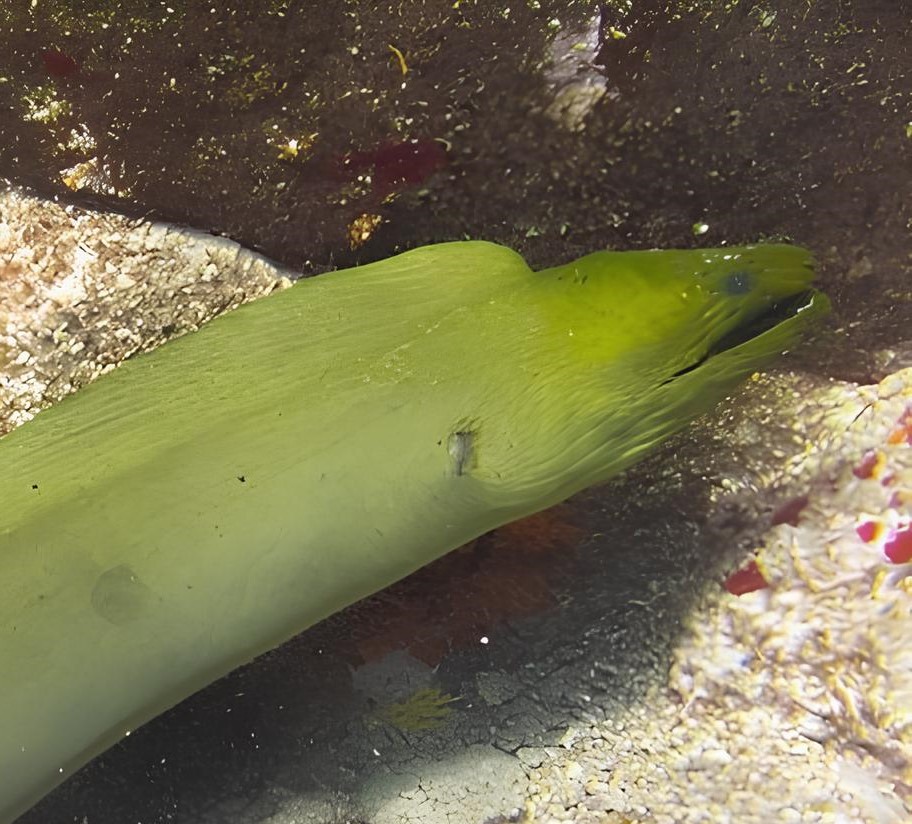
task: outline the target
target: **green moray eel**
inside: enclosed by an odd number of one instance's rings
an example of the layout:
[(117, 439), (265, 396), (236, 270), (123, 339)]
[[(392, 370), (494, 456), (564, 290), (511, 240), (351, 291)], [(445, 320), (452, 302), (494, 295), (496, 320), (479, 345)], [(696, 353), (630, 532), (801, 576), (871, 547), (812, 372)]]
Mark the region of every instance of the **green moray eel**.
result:
[(512, 250), (482, 242), (456, 242), (420, 248), (381, 262), (319, 276), (220, 317), (196, 332), (136, 357), (0, 440), (0, 820), (9, 821), (96, 754), (189, 694), (323, 618), (496, 526), (547, 507), (618, 472), (709, 408), (760, 364), (793, 345), (799, 332), (828, 309), (825, 297), (811, 288), (812, 266), (806, 251), (783, 245), (688, 251), (600, 252), (536, 273)]

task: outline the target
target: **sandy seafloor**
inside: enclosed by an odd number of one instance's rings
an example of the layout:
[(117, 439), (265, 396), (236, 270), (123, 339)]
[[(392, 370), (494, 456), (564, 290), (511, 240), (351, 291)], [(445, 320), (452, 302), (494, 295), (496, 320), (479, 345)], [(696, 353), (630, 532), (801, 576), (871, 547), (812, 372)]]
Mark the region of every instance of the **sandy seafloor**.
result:
[[(862, 386), (783, 369), (756, 375), (744, 391), (631, 476), (565, 505), (584, 514), (537, 522), (574, 561), (545, 562), (537, 577), (507, 576), (530, 602), (466, 627), (451, 615), (436, 616), (439, 635), (411, 636), (408, 586), (362, 605), (256, 662), (140, 730), (51, 795), (22, 822), (208, 822), (426, 824), (493, 821), (658, 822), (902, 822), (912, 817), (912, 658), (906, 640), (911, 608), (912, 373), (902, 352), (881, 351), (882, 381)], [(223, 308), (286, 285), (285, 271), (221, 238), (55, 205), (14, 188), (0, 194), (2, 394), (5, 425), (12, 426), (141, 347), (161, 342), (163, 310), (171, 316), (167, 336), (187, 331)], [(710, 486), (705, 521), (676, 523), (674, 511), (697, 485)], [(733, 564), (749, 570), (728, 587), (766, 585), (738, 597), (719, 584)], [(648, 485), (639, 509), (612, 509), (612, 498), (630, 498), (637, 484)], [(529, 538), (516, 529), (501, 541), (506, 552)], [(554, 572), (554, 599), (535, 588)], [(452, 609), (490, 609), (486, 602), (467, 600)], [(701, 562), (716, 570), (703, 576), (688, 568)], [(589, 596), (577, 575), (594, 576)], [(467, 575), (459, 586), (478, 587), (480, 578)], [(613, 550), (621, 565), (599, 566)], [(671, 559), (652, 568), (649, 552)], [(705, 543), (717, 558), (693, 550)], [(734, 517), (746, 507), (756, 519)], [(356, 638), (354, 653), (340, 638)]]

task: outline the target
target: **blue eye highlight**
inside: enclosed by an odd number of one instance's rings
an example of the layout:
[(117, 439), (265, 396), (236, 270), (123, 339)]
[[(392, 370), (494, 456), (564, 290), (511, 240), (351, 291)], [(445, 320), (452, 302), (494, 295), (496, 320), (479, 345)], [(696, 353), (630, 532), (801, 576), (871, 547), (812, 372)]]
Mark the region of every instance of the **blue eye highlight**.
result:
[(743, 295), (749, 293), (754, 287), (754, 278), (753, 274), (747, 271), (738, 271), (730, 274), (726, 277), (723, 283), (723, 287), (729, 295)]

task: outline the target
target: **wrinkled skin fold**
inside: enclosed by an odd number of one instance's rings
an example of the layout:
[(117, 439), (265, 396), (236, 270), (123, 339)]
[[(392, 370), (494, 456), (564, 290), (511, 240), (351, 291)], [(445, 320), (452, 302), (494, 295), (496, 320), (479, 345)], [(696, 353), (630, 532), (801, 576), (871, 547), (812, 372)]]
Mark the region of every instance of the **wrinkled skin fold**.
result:
[(0, 441), (0, 821), (10, 821), (64, 778), (125, 734), (203, 686), (318, 621), (490, 529), (553, 504), (625, 468), (712, 405), (761, 364), (788, 348), (828, 304), (810, 285), (813, 270), (805, 250), (779, 245), (691, 251), (599, 253), (537, 273), (511, 250), (479, 241), (426, 246), (382, 262), (314, 278), (215, 320), (199, 331), (131, 360)]

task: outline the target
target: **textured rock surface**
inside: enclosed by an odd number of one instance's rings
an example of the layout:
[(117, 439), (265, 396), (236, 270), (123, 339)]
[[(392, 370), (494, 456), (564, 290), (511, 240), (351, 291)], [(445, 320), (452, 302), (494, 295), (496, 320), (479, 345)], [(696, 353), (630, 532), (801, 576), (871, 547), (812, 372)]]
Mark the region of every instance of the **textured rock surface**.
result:
[[(912, 370), (906, 369), (869, 388), (840, 385), (820, 389), (794, 402), (795, 429), (803, 446), (781, 467), (806, 500), (791, 524), (776, 525), (757, 542), (756, 562), (768, 586), (736, 597), (720, 588), (709, 591), (676, 647), (668, 681), (607, 722), (571, 729), (563, 753), (529, 772), (537, 820), (694, 822), (725, 821), (901, 822), (908, 819), (912, 768), (912, 660), (904, 638), (912, 608), (911, 565), (891, 563), (884, 546), (908, 531), (912, 467), (907, 421), (912, 403)], [(866, 455), (881, 456), (868, 475)], [(866, 542), (865, 524), (879, 525)]]
[(194, 329), (217, 314), (290, 283), (287, 271), (232, 241), (197, 231), (67, 206), (36, 197), (0, 181), (0, 434), (32, 417), (39, 409), (59, 399), (136, 352), (153, 347), (170, 338)]

